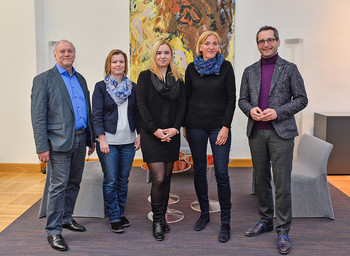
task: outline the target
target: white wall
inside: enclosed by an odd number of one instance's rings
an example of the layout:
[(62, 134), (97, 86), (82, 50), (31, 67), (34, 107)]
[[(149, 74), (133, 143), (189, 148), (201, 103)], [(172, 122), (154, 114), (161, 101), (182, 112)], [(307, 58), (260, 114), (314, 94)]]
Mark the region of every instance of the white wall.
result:
[(0, 115), (1, 119), (0, 128), (1, 135), (0, 156), (0, 162), (4, 162), (15, 163), (22, 162), (26, 163), (35, 161), (34, 146), (30, 118), (30, 93), (32, 80), (36, 72), (35, 26), (34, 15), (34, 1), (30, 0), (20, 0), (16, 1), (10, 0), (2, 0), (0, 4), (0, 33), (1, 37), (0, 44), (1, 53), (0, 70)]
[[(276, 26), (280, 33), (281, 45), (278, 53), (284, 57), (284, 39), (302, 38), (303, 42), (302, 73), (309, 99), (309, 104), (302, 114), (302, 132), (313, 134), (313, 112), (350, 112), (350, 103), (349, 98), (350, 90), (348, 74), (350, 69), (350, 55), (349, 50), (350, 34), (348, 28), (350, 21), (350, 0), (296, 0), (292, 1), (270, 0), (261, 1), (255, 0), (236, 0), (235, 57), (235, 72), (237, 77), (236, 81), (239, 83), (245, 67), (259, 59), (258, 53), (255, 42), (255, 36), (258, 29), (264, 25)], [(246, 123), (246, 118), (238, 110), (233, 124), (236, 128), (238, 134)], [(237, 150), (233, 151), (234, 155), (240, 151), (247, 153), (248, 147), (246, 142), (242, 144), (241, 132), (236, 139), (240, 146), (232, 145)]]
[[(111, 49), (119, 48), (129, 54), (129, 0), (104, 0), (94, 1), (76, 0), (72, 1), (64, 0), (21, 0), (15, 1), (3, 0), (0, 5), (0, 24), (2, 59), (0, 66), (0, 103), (2, 148), (0, 146), (0, 162), (27, 163), (38, 162), (35, 152), (30, 119), (30, 91), (33, 77), (38, 73), (48, 69), (48, 41), (56, 41), (64, 38), (73, 42), (77, 48), (76, 69), (84, 75), (87, 80), (89, 88), (92, 94), (95, 82), (102, 79), (104, 62), (106, 56)], [(285, 54), (284, 39), (303, 38), (303, 52), (301, 70), (309, 97), (309, 104), (302, 114), (302, 132), (313, 133), (313, 113), (322, 111), (349, 112), (350, 107), (349, 98), (350, 90), (348, 74), (350, 69), (348, 45), (350, 41), (350, 34), (347, 28), (350, 23), (350, 0), (296, 0), (292, 1), (282, 0), (236, 0), (235, 43), (235, 70), (238, 93), (241, 78), (244, 68), (258, 60), (259, 56), (255, 42), (256, 31), (263, 25), (273, 25), (280, 31), (281, 45), (279, 53), (283, 58)], [(231, 158), (251, 158), (245, 134), (247, 118), (237, 108), (232, 126), (233, 139), (232, 143)], [(135, 157), (140, 158), (140, 153)]]

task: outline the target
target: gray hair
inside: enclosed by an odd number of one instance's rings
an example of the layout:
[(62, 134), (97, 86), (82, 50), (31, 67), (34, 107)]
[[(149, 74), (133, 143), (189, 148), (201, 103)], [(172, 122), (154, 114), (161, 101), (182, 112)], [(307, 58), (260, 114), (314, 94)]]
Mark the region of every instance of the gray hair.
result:
[(73, 47), (75, 53), (76, 51), (75, 47), (73, 43), (67, 40), (63, 39), (58, 41), (54, 44), (53, 49), (53, 53), (55, 54), (56, 53), (56, 49), (59, 43), (64, 42), (70, 43)]

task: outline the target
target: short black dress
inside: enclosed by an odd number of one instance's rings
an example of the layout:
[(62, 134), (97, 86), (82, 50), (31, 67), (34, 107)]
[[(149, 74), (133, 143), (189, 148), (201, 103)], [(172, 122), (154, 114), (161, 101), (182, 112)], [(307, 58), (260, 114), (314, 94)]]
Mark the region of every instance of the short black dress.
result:
[(163, 142), (153, 134), (158, 129), (175, 128), (179, 130), (182, 125), (185, 111), (185, 96), (184, 83), (180, 81), (180, 91), (176, 99), (172, 101), (169, 100), (156, 90), (152, 82), (151, 77), (152, 72), (149, 69), (141, 72), (138, 79), (136, 92), (138, 108), (140, 113), (140, 125), (141, 147), (144, 162), (172, 162), (179, 159), (180, 139), (180, 133), (171, 138), (171, 142)]

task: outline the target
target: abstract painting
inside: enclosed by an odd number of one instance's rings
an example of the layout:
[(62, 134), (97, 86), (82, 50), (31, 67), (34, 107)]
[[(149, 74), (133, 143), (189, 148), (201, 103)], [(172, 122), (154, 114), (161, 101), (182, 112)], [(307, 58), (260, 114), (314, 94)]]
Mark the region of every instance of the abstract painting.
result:
[(131, 61), (130, 74), (131, 80), (136, 82), (140, 72), (148, 68), (151, 60), (151, 50), (154, 43), (160, 39), (165, 39), (169, 41), (174, 49), (174, 57), (175, 63), (181, 74), (184, 75), (187, 65), (192, 61), (195, 56), (195, 48), (199, 35), (204, 31), (209, 30), (216, 31), (221, 38), (221, 50), (225, 59), (233, 62), (234, 52), (234, 30), (235, 0), (130, 0), (130, 53)]

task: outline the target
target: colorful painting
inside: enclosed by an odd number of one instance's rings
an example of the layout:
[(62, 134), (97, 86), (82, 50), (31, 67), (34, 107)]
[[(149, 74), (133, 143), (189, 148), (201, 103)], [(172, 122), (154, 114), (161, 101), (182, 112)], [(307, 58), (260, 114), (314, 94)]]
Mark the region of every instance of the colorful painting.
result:
[(170, 42), (174, 49), (175, 55), (175, 63), (181, 74), (184, 75), (187, 65), (192, 62), (195, 55), (195, 47), (199, 36), (203, 31), (210, 30), (216, 31), (221, 38), (222, 54), (228, 60), (233, 62), (234, 52), (234, 30), (235, 0), (130, 0), (130, 51), (131, 61), (130, 74), (131, 80), (136, 82), (140, 72), (148, 68), (151, 60), (151, 50), (154, 42), (160, 39), (166, 39)]

